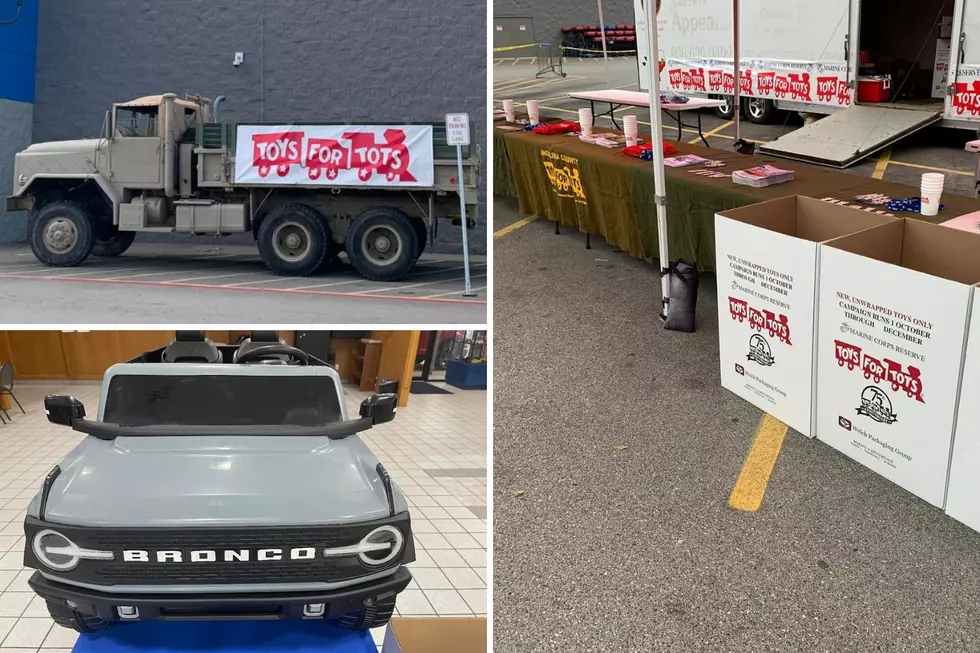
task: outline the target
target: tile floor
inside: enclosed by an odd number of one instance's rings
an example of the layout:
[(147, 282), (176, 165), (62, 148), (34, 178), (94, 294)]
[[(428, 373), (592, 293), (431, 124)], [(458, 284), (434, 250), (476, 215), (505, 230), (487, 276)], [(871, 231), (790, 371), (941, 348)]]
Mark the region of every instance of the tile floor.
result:
[[(399, 410), (395, 421), (372, 429), (363, 436), (407, 497), (411, 507), (418, 559), (410, 567), (414, 577), (410, 587), (398, 596), (397, 613), (402, 616), (484, 616), (487, 611), (486, 585), (487, 579), (487, 481), (486, 392), (449, 389), (453, 394), (412, 395), (408, 406)], [(75, 643), (76, 633), (53, 625), (41, 600), (33, 594), (26, 582), (33, 572), (22, 567), (24, 542), (22, 523), (27, 505), (50, 468), (77, 443), (81, 434), (47, 422), (41, 402), (45, 393), (73, 394), (95, 412), (100, 386), (95, 383), (73, 384), (64, 383), (22, 384), (16, 386), (17, 396), (28, 412), (24, 416), (15, 407), (10, 412), (13, 422), (0, 425), (0, 653), (67, 653)], [(348, 387), (348, 407), (355, 416), (360, 401), (368, 394)], [(379, 647), (385, 631), (377, 628), (372, 633)]]

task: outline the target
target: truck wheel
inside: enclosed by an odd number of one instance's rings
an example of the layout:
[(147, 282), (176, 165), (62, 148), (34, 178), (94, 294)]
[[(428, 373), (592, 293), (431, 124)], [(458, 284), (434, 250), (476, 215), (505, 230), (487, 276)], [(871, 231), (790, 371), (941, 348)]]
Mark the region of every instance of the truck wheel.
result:
[(352, 224), (347, 236), (345, 249), (352, 264), (361, 275), (368, 279), (378, 281), (388, 281), (400, 279), (413, 267), (418, 257), (418, 246), (416, 234), (411, 219), (404, 213), (391, 207), (378, 207), (364, 211)]
[(137, 232), (117, 231), (96, 238), (92, 253), (95, 257), (113, 257), (118, 256), (127, 251), (134, 241)]
[(725, 104), (714, 109), (715, 114), (720, 118), (724, 120), (731, 120), (733, 117), (733, 101), (732, 97), (726, 96), (712, 96), (709, 99), (725, 100)]
[(93, 250), (95, 239), (92, 214), (81, 204), (69, 201), (58, 201), (46, 205), (31, 219), (30, 239), (32, 251), (38, 260), (48, 266), (63, 267), (77, 266), (85, 260)]
[(384, 597), (379, 597), (372, 605), (363, 607), (359, 612), (345, 614), (337, 621), (338, 625), (355, 630), (365, 630), (386, 625), (389, 621), (395, 609), (395, 594)]
[(763, 98), (748, 98), (745, 102), (744, 112), (748, 121), (755, 124), (768, 124), (772, 119), (776, 111), (774, 103), (770, 100)]
[(97, 616), (83, 614), (72, 609), (62, 603), (48, 599), (46, 601), (48, 610), (51, 617), (57, 625), (75, 630), (81, 633), (92, 633), (104, 629), (113, 624)]
[(324, 218), (318, 211), (305, 205), (291, 204), (276, 208), (263, 220), (258, 232), (258, 246), (262, 259), (275, 274), (293, 276), (306, 276), (314, 273), (327, 256), (329, 249), (329, 236)]

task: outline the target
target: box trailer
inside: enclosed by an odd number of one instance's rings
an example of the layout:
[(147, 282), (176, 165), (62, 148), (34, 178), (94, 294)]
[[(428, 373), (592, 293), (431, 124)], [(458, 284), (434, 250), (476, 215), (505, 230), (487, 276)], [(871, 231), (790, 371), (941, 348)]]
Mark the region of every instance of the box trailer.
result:
[[(933, 123), (968, 130), (980, 129), (980, 3), (957, 0), (762, 0), (741, 6), (740, 80), (741, 110), (751, 123), (771, 122), (777, 109), (827, 116), (761, 147), (767, 154), (844, 168)], [(658, 19), (660, 53), (650, 53), (648, 28), (641, 0), (634, 0), (638, 51), (637, 61), (641, 91), (648, 88), (649, 66), (662, 61), (661, 85), (678, 93), (730, 99), (734, 93), (733, 54), (733, 9), (731, 0), (664, 0)], [(718, 112), (723, 117), (732, 117), (731, 101)]]

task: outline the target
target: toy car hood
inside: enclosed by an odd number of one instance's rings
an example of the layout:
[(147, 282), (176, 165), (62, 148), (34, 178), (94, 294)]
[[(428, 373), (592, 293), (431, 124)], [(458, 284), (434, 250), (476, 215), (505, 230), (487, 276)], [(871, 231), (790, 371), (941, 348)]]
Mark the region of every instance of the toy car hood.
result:
[[(222, 526), (267, 526), (345, 523), (385, 518), (391, 514), (384, 484), (377, 470), (377, 459), (359, 438), (335, 439), (277, 435), (271, 425), (268, 437), (240, 436), (211, 436), (119, 437), (111, 441), (87, 437), (59, 464), (61, 469), (48, 494), (43, 520), (55, 523), (91, 526), (146, 526), (159, 527)], [(407, 510), (405, 498), (393, 488), (395, 513)], [(37, 517), (40, 505), (40, 495), (29, 505), (28, 514)]]

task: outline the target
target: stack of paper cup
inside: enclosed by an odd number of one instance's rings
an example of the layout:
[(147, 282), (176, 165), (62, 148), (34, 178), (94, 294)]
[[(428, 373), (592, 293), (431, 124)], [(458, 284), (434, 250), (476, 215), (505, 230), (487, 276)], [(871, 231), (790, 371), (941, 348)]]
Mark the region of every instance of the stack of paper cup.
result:
[(938, 214), (942, 192), (944, 188), (944, 175), (940, 173), (926, 173), (922, 175), (921, 186), (921, 214), (927, 216), (934, 216)]
[(509, 122), (513, 123), (515, 120), (515, 106), (513, 100), (503, 100), (503, 108), (505, 115), (505, 119)]
[(579, 121), (582, 134), (587, 137), (592, 137), (592, 128), (593, 118), (591, 109), (587, 108), (579, 109)]
[(536, 125), (540, 123), (539, 105), (538, 101), (534, 100), (528, 100), (526, 105), (531, 125)]
[(625, 115), (623, 118), (624, 131), (628, 147), (629, 146), (634, 146), (638, 143), (637, 120), (637, 116), (633, 115)]

